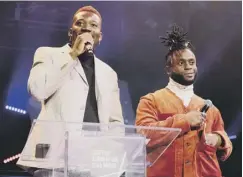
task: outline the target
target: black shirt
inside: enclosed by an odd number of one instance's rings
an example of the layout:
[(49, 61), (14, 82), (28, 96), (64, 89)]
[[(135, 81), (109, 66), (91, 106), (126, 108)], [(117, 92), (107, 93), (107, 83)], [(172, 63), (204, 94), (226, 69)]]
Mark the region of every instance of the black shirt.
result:
[(89, 90), (86, 103), (84, 117), (83, 122), (86, 122), (99, 123), (98, 113), (96, 97), (95, 90), (95, 72), (94, 56), (92, 55), (90, 55), (85, 52), (86, 53), (84, 53), (78, 57), (81, 63), (85, 73), (89, 86)]

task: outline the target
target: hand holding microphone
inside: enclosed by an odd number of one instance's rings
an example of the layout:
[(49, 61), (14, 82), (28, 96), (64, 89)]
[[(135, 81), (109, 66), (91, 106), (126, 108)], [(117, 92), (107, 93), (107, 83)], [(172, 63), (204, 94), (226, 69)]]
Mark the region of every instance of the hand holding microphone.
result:
[(93, 53), (93, 48), (94, 40), (91, 34), (87, 32), (83, 33), (77, 36), (77, 37), (72, 47), (72, 49), (70, 53), (70, 55), (71, 55), (73, 59), (75, 59), (80, 55), (87, 51), (87, 52), (92, 53)]
[(212, 106), (212, 102), (209, 100), (205, 100), (205, 105), (199, 110), (195, 111), (191, 111), (186, 114), (185, 118), (189, 123), (191, 127), (192, 128), (196, 128), (201, 126), (204, 122), (206, 117), (206, 113), (211, 106)]
[[(205, 133), (206, 129), (205, 131), (206, 127), (206, 123), (204, 126), (203, 133), (204, 139), (206, 144), (214, 147), (219, 147), (222, 143), (222, 141), (221, 136), (215, 133)], [(205, 100), (205, 104), (201, 109), (202, 114), (205, 114), (205, 118), (206, 117), (206, 113), (210, 107), (212, 107), (213, 104), (212, 103), (210, 100)]]
[(191, 128), (195, 128), (200, 127), (201, 123), (204, 121), (204, 117), (203, 117), (201, 112), (199, 111), (191, 111), (187, 113), (186, 113), (185, 117), (186, 121), (190, 124)]

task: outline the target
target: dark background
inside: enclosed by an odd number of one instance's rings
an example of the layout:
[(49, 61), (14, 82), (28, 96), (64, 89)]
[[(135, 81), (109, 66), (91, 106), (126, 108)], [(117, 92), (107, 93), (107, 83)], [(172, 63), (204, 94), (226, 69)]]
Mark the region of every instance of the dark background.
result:
[(211, 99), (220, 110), (222, 114), (227, 132), (231, 136), (236, 135), (237, 139), (232, 139), (234, 150), (229, 160), (221, 164), (222, 170), (225, 177), (241, 177), (242, 138), (241, 134), (242, 116), (242, 14), (242, 2), (197, 2), (192, 2), (0, 2), (0, 104), (0, 173), (15, 175), (25, 175), (13, 163), (3, 164), (3, 159), (21, 152), (30, 127), (30, 114), (23, 115), (6, 110), (4, 106), (9, 105), (26, 110), (31, 110), (29, 96), (26, 89), (27, 81), (35, 50), (41, 46), (63, 46), (67, 41), (67, 33), (73, 13), (80, 7), (87, 5), (91, 5), (98, 9), (103, 18), (103, 40), (95, 53), (99, 58), (110, 65), (118, 74), (119, 78), (123, 84), (124, 95), (122, 99), (127, 124), (132, 124), (134, 120), (134, 114), (140, 97), (148, 93), (166, 86), (168, 78), (164, 70), (164, 59), (167, 49), (160, 43), (159, 36), (164, 35), (172, 23), (176, 23), (184, 28), (196, 49), (196, 55), (198, 62), (199, 75), (194, 87), (196, 93), (204, 98)]

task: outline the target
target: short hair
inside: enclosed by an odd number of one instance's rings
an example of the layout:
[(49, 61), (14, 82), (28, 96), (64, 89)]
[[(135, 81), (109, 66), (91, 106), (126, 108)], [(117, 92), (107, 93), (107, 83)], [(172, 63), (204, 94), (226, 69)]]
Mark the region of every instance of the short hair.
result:
[(85, 6), (80, 8), (75, 12), (75, 13), (73, 17), (78, 13), (83, 11), (90, 12), (91, 12), (97, 15), (97, 17), (98, 15), (101, 20), (102, 22), (102, 18), (99, 12), (98, 11), (98, 10), (91, 6)]

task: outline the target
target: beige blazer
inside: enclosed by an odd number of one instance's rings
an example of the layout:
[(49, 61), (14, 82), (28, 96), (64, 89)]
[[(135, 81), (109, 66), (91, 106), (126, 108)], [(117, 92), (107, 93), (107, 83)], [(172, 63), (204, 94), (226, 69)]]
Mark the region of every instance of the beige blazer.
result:
[[(65, 46), (53, 48), (54, 47), (41, 47), (36, 50), (34, 57), (33, 65), (28, 80), (28, 89), (32, 96), (42, 103), (42, 108), (37, 120), (61, 121), (72, 122), (82, 122), (84, 114), (89, 87), (84, 71), (81, 64), (78, 59), (74, 61), (69, 54), (71, 48), (66, 44)], [(95, 88), (99, 118), (100, 122), (105, 124), (112, 123), (124, 124), (120, 100), (117, 75), (113, 69), (96, 57), (94, 58), (95, 65)], [(18, 162), (18, 165), (37, 166), (31, 163), (23, 163), (20, 158)], [(39, 132), (35, 135), (30, 135), (34, 137), (41, 135), (40, 131), (31, 131), (32, 134)], [(54, 131), (55, 127), (53, 127)]]

